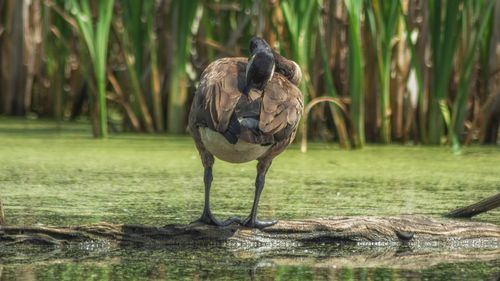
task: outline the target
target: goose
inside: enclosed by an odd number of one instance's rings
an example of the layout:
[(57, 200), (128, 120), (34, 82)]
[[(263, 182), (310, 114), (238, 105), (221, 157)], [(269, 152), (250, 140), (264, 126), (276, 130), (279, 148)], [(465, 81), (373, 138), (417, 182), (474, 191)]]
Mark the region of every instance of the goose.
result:
[[(235, 222), (249, 228), (263, 228), (275, 224), (278, 220), (257, 220), (257, 211), (261, 193), (264, 187), (266, 174), (274, 158), (285, 150), (294, 139), (303, 110), (303, 97), (298, 87), (302, 74), (298, 64), (283, 57), (269, 47), (268, 43), (260, 37), (253, 37), (250, 42), (250, 58), (239, 57), (221, 58), (209, 64), (203, 72), (191, 106), (189, 117), (189, 130), (199, 153), (204, 170), (205, 201), (202, 215), (196, 222), (220, 226), (226, 226)], [(250, 215), (244, 221), (234, 216), (222, 222), (212, 214), (210, 207), (210, 191), (213, 178), (212, 171), (215, 158), (232, 163), (241, 163), (257, 160), (257, 174), (255, 182), (255, 195)]]

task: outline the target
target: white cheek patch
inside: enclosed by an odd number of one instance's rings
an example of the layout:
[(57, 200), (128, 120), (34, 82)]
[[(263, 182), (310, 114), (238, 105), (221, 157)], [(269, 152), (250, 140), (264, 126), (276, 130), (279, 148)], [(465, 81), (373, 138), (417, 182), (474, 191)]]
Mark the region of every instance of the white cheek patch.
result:
[(256, 55), (253, 55), (247, 64), (246, 68), (246, 72), (245, 77), (247, 81), (248, 79), (248, 73), (250, 68), (253, 63), (253, 61)]
[(273, 64), (272, 70), (270, 76), (268, 80), (268, 82), (271, 81), (275, 70), (275, 64)]

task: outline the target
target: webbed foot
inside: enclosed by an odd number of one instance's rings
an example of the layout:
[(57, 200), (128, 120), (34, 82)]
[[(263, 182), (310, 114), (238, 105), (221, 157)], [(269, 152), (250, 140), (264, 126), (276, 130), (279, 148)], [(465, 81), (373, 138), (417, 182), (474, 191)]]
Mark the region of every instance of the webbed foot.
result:
[(211, 212), (204, 212), (200, 218), (192, 222), (191, 223), (191, 224), (196, 223), (203, 223), (205, 224), (218, 226), (222, 227), (227, 226), (233, 223), (238, 222), (236, 223), (241, 223), (241, 219), (237, 217), (231, 217), (223, 221), (218, 220), (215, 216), (213, 216)]
[(279, 221), (277, 220), (261, 220), (253, 219), (250, 217), (249, 217), (239, 224), (246, 227), (262, 229), (273, 225), (277, 223)]

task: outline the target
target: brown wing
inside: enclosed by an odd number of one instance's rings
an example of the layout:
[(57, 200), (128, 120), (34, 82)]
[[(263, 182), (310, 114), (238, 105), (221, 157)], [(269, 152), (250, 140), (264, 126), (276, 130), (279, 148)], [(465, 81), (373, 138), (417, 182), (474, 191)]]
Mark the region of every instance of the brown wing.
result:
[(244, 84), (244, 77), (245, 67), (247, 62), (247, 58), (224, 58), (211, 63), (202, 74), (201, 80), (192, 105), (190, 116), (190, 126), (192, 129), (196, 126), (205, 126), (222, 133), (226, 131), (231, 117), (241, 94), (240, 90)]
[[(216, 61), (209, 65), (203, 73), (192, 106), (189, 119), (191, 131), (199, 126), (204, 126), (222, 133), (227, 130), (230, 120), (238, 104), (245, 81), (245, 70), (247, 62), (247, 58), (224, 58)], [(303, 98), (299, 89), (281, 74), (275, 73), (264, 89), (262, 97), (259, 121), (259, 132), (243, 128), (239, 138), (250, 143), (271, 144), (286, 141), (286, 145), (292, 140), (303, 110)]]
[(259, 129), (265, 134), (274, 136), (275, 142), (279, 142), (289, 138), (291, 139), (297, 127), (303, 112), (303, 97), (299, 89), (282, 75), (275, 73), (272, 80), (267, 85), (264, 91), (259, 125)]

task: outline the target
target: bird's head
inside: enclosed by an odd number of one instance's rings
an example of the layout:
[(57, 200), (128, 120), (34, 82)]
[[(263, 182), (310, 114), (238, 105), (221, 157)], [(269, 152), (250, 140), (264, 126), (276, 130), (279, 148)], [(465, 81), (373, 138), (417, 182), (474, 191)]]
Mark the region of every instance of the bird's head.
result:
[(256, 52), (265, 51), (271, 51), (271, 47), (269, 45), (263, 38), (259, 37), (253, 37), (250, 41), (249, 49), (250, 53), (251, 54), (255, 54)]

